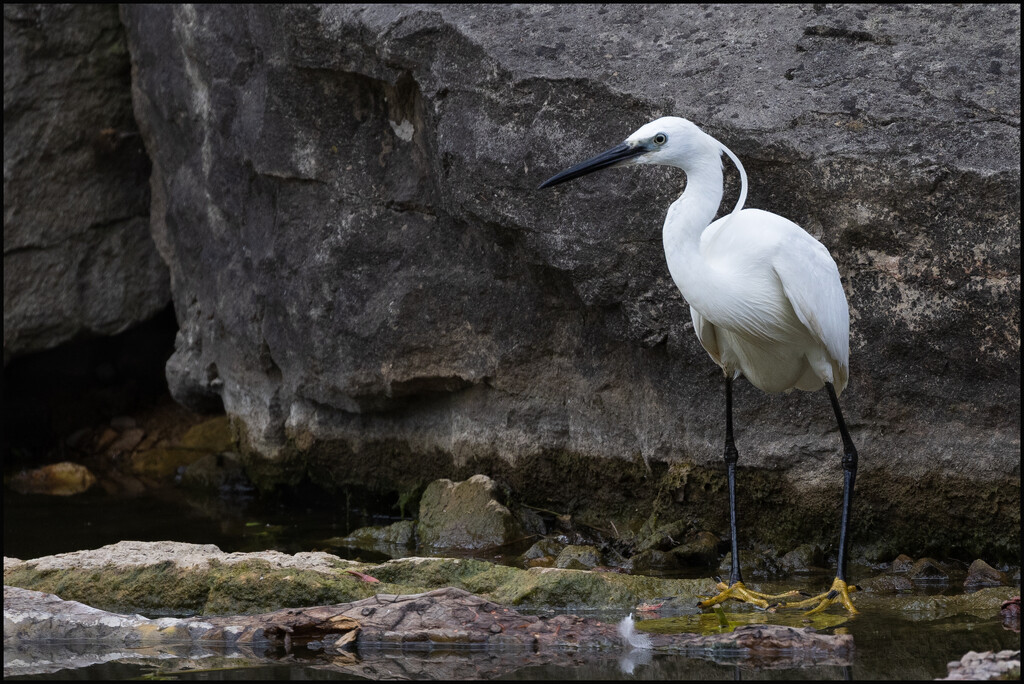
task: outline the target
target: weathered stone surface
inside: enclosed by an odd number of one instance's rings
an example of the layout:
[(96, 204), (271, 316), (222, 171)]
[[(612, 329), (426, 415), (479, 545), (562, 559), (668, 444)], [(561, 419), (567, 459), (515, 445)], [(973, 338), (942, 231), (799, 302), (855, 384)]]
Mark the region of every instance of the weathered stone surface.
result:
[(907, 577), (899, 574), (884, 573), (857, 583), (856, 586), (863, 591), (887, 594), (912, 592), (914, 588), (913, 582)]
[(555, 560), (555, 567), (565, 569), (588, 570), (602, 564), (602, 558), (599, 550), (595, 547), (587, 545), (569, 545), (562, 549), (557, 556)]
[(782, 556), (779, 562), (780, 568), (784, 573), (804, 573), (819, 570), (827, 563), (821, 548), (813, 544), (803, 544)]
[[(628, 653), (614, 623), (570, 615), (547, 617), (525, 615), (459, 589), (447, 588), (414, 595), (379, 595), (356, 602), (279, 611), (260, 615), (149, 619), (142, 616), (113, 614), (49, 594), (5, 586), (5, 651), (26, 652), (29, 662), (38, 663), (30, 644), (37, 643), (51, 646), (62, 641), (109, 645), (117, 655), (126, 646), (138, 651), (161, 646), (172, 647), (183, 642), (199, 648), (195, 658), (205, 657), (203, 646), (241, 657), (265, 657), (300, 646), (328, 651), (330, 670), (348, 664), (362, 679), (369, 673), (385, 679), (373, 665), (380, 649), (434, 652), (468, 648), (489, 653), (489, 666), (471, 677), (513, 671), (524, 664), (523, 656), (555, 651), (555, 663), (573, 664), (564, 654), (601, 651)], [(731, 632), (707, 634), (652, 634), (645, 637), (647, 651), (701, 655), (728, 650), (739, 661), (766, 667), (851, 664), (853, 637), (847, 634), (826, 635), (809, 629), (777, 625), (742, 625)], [(10, 668), (5, 657), (5, 674), (35, 674), (15, 658)], [(359, 645), (360, 655), (338, 653), (348, 644)], [(501, 652), (515, 652), (517, 658), (501, 658)], [(539, 662), (532, 657), (526, 661), (535, 666)]]
[(526, 535), (510, 510), (496, 499), (498, 493), (495, 482), (485, 475), (475, 475), (467, 480), (456, 483), (446, 479), (434, 481), (425, 490), (420, 500), (419, 517), (416, 529), (420, 544), (430, 547), (441, 548), (476, 549), (501, 546), (523, 539)]
[(914, 564), (914, 559), (904, 554), (900, 554), (891, 562), (890, 571), (893, 573), (908, 573)]
[(964, 584), (965, 587), (996, 586), (1007, 584), (1006, 574), (992, 567), (987, 563), (980, 559), (976, 559), (970, 566)]
[(941, 563), (934, 559), (925, 557), (917, 560), (908, 570), (908, 577), (915, 582), (945, 582), (949, 580), (949, 573), (946, 567)]
[(546, 557), (557, 557), (566, 544), (550, 538), (544, 538), (534, 543), (522, 556), (524, 560), (529, 560)]
[(375, 526), (358, 528), (345, 537), (338, 540), (339, 544), (367, 549), (378, 549), (385, 551), (397, 547), (407, 549), (415, 545), (416, 539), (416, 522), (409, 520), (402, 520), (387, 526)]
[(1006, 650), (997, 652), (988, 651), (980, 653), (971, 650), (959, 660), (948, 663), (948, 675), (941, 680), (988, 680), (1019, 679), (1021, 666), (1020, 655), (1020, 650)]
[[(1002, 626), (1014, 632), (1021, 632), (1021, 596), (1015, 596), (999, 604), (999, 615), (1002, 619)], [(7, 560), (5, 557), (4, 564), (6, 566)]]
[[(786, 215), (819, 237), (836, 258), (852, 305), (852, 371), (843, 406), (861, 454), (852, 539), (886, 539), (915, 555), (942, 547), (989, 557), (1019, 557), (1019, 8), (1015, 6), (694, 6), (620, 7), (176, 6), (125, 5), (136, 115), (153, 163), (152, 230), (171, 267), (181, 332), (167, 372), (174, 396), (194, 406), (219, 400), (241, 423), (256, 479), (267, 485), (322, 472), (322, 481), (405, 490), (437, 478), (487, 472), (534, 503), (629, 527), (663, 490), (667, 520), (696, 518), (707, 530), (723, 529), (721, 376), (692, 333), (687, 309), (667, 274), (658, 227), (684, 179), (672, 170), (610, 171), (584, 185), (537, 194), (535, 185), (553, 172), (617, 142), (641, 124), (661, 114), (686, 115), (731, 147), (743, 159), (752, 182), (748, 204)], [(741, 384), (735, 398), (741, 465), (739, 492), (746, 536), (788, 549), (802, 542), (836, 544), (840, 442), (824, 394), (768, 397)], [(684, 464), (691, 478), (674, 491), (660, 486)]]
[(21, 5), (4, 5), (4, 360), (29, 352), (51, 348), (82, 334), (112, 335), (153, 316), (170, 302), (169, 277), (148, 230), (149, 194), (147, 186), (150, 166), (131, 109), (129, 56), (116, 5)]

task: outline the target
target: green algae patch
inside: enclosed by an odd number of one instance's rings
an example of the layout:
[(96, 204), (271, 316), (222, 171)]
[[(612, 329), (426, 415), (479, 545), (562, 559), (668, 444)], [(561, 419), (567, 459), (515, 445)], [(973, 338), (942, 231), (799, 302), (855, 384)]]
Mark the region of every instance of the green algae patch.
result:
[(629, 609), (639, 603), (665, 597), (696, 601), (701, 593), (707, 591), (709, 582), (701, 580), (676, 580), (616, 573), (552, 568), (532, 568), (521, 572), (491, 593), (490, 597), (496, 602), (508, 605), (564, 609), (612, 608)]
[(660, 634), (673, 634), (692, 633), (704, 635), (734, 632), (736, 627), (744, 625), (770, 624), (801, 628), (810, 627), (817, 630), (831, 629), (849, 623), (852, 617), (845, 613), (821, 613), (808, 616), (796, 611), (770, 614), (758, 612), (723, 613), (724, 621), (715, 613), (700, 613), (641, 621), (636, 624), (636, 630)]
[(526, 571), (511, 567), (474, 559), (458, 558), (406, 558), (390, 561), (380, 565), (370, 567), (364, 571), (381, 581), (400, 587), (415, 587), (427, 590), (450, 586), (460, 588), (479, 594), (489, 594)]
[(997, 617), (1002, 603), (1013, 596), (1019, 595), (1020, 587), (1003, 586), (986, 588), (970, 593), (951, 595), (933, 595), (929, 596), (911, 595), (885, 596), (872, 597), (872, 605), (880, 601), (887, 609), (896, 611), (907, 620), (934, 620), (957, 614), (967, 614), (987, 618)]
[[(225, 561), (211, 558), (206, 566), (180, 567), (170, 560), (143, 566), (104, 565), (85, 568), (35, 569), (31, 560), (5, 572), (5, 584), (54, 594), (112, 612), (128, 613), (139, 612), (150, 616), (252, 614), (286, 608), (351, 602), (378, 594), (413, 594), (445, 587), (456, 587), (507, 605), (521, 605), (563, 610), (573, 608), (632, 608), (635, 604), (668, 596), (696, 600), (699, 591), (709, 589), (706, 581), (665, 579), (621, 574), (547, 568), (519, 569), (474, 559), (456, 558), (405, 558), (377, 565), (347, 564), (316, 570), (272, 563), (260, 558)], [(380, 581), (372, 583), (347, 572), (350, 568)]]
[(269, 612), (283, 608), (349, 602), (372, 596), (380, 585), (368, 583), (340, 570), (332, 574), (296, 568), (280, 568), (261, 560), (222, 564), (214, 560), (207, 568), (182, 568), (169, 561), (146, 566), (128, 567), (111, 565), (97, 568), (69, 568), (50, 570), (36, 570), (29, 564), (23, 564), (5, 573), (5, 584), (54, 594), (65, 600), (74, 600), (102, 610), (119, 613), (139, 613), (149, 616), (228, 615)]
[(273, 611), (283, 608), (345, 603), (373, 596), (377, 585), (367, 583), (348, 573), (340, 572), (336, 575), (294, 568), (279, 568), (261, 560), (255, 560), (226, 564), (212, 562), (209, 577), (209, 593), (202, 615), (254, 614)]
[(675, 580), (636, 575), (551, 568), (533, 568), (526, 570), (470, 559), (444, 558), (408, 558), (391, 561), (364, 570), (387, 584), (398, 593), (410, 593), (451, 586), (485, 596), (499, 604), (558, 609), (605, 608), (610, 607), (628, 609), (639, 603), (669, 596), (678, 598), (698, 600), (698, 595), (709, 590), (710, 582), (699, 580)]
[(107, 611), (121, 613), (140, 613), (156, 616), (201, 614), (205, 608), (209, 594), (209, 585), (205, 572), (180, 568), (170, 561), (137, 567), (70, 568), (37, 570), (27, 563), (4, 573), (4, 582), (8, 585), (54, 594), (65, 600), (73, 600)]
[(212, 453), (218, 453), (234, 449), (236, 442), (231, 430), (228, 416), (220, 416), (195, 425), (184, 434), (179, 441), (179, 445), (183, 448)]

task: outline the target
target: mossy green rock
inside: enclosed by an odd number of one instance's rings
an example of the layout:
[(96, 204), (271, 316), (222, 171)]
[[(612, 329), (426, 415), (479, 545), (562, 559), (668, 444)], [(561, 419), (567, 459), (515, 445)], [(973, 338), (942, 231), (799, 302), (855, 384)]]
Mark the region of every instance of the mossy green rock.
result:
[(509, 509), (496, 499), (497, 488), (493, 480), (483, 475), (475, 475), (467, 480), (456, 483), (446, 479), (437, 480), (428, 485), (421, 498), (417, 531), (421, 545), (436, 548), (478, 549), (501, 546), (525, 538), (525, 533)]
[(220, 416), (198, 424), (189, 429), (182, 437), (179, 445), (184, 448), (197, 450), (212, 453), (218, 453), (231, 450), (235, 447), (235, 440), (232, 434), (228, 417)]
[(179, 468), (190, 465), (207, 455), (200, 451), (189, 449), (170, 447), (151, 449), (133, 454), (131, 458), (131, 470), (134, 474), (161, 480), (168, 479), (175, 475)]
[(555, 562), (555, 567), (563, 569), (570, 569), (587, 570), (602, 564), (602, 559), (600, 551), (593, 546), (585, 545), (568, 545), (558, 555)]
[[(55, 594), (66, 600), (76, 600), (104, 610), (125, 613), (138, 612), (148, 616), (205, 614), (247, 614), (272, 611), (280, 608), (330, 604), (366, 598), (375, 594), (412, 594), (448, 586), (460, 588), (504, 604), (546, 608), (618, 608), (626, 610), (642, 602), (665, 596), (692, 598), (711, 589), (709, 581), (677, 580), (550, 568), (519, 569), (472, 559), (444, 558), (403, 558), (375, 565), (343, 560), (325, 553), (302, 553), (291, 556), (275, 552), (225, 554), (214, 546), (163, 542), (124, 542), (100, 549), (48, 557), (15, 564), (5, 571), (5, 584)], [(377, 579), (375, 584), (345, 571), (354, 570)]]
[(414, 545), (416, 537), (416, 522), (409, 520), (402, 520), (387, 526), (372, 526), (359, 528), (338, 541), (343, 545), (372, 550), (396, 546), (401, 547), (409, 547)]

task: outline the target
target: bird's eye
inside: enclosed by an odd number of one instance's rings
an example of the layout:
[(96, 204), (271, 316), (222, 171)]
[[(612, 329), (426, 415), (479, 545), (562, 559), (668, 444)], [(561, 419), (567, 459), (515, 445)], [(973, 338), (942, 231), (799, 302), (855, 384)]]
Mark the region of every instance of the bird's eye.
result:
[(667, 137), (664, 133), (659, 133), (654, 136), (653, 141), (658, 145), (664, 145), (667, 141)]

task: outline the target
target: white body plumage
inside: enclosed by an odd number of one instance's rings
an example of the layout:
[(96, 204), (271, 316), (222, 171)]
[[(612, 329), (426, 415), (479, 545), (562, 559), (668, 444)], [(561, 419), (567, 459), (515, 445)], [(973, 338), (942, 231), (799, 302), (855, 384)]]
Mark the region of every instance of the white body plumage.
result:
[[(652, 152), (635, 158), (631, 162), (675, 165), (688, 173), (685, 192), (669, 209), (663, 228), (665, 255), (673, 280), (690, 306), (695, 331), (704, 349), (727, 374), (742, 374), (755, 386), (767, 392), (820, 389), (826, 381), (833, 384), (838, 395), (846, 387), (849, 369), (849, 311), (836, 264), (825, 247), (795, 223), (770, 212), (741, 208), (746, 196), (746, 175), (738, 159), (723, 145), (684, 119), (668, 117), (647, 124), (627, 139), (627, 144), (665, 135), (667, 141)], [(733, 212), (711, 223), (723, 195), (722, 152), (731, 157), (741, 172), (742, 192)]]

